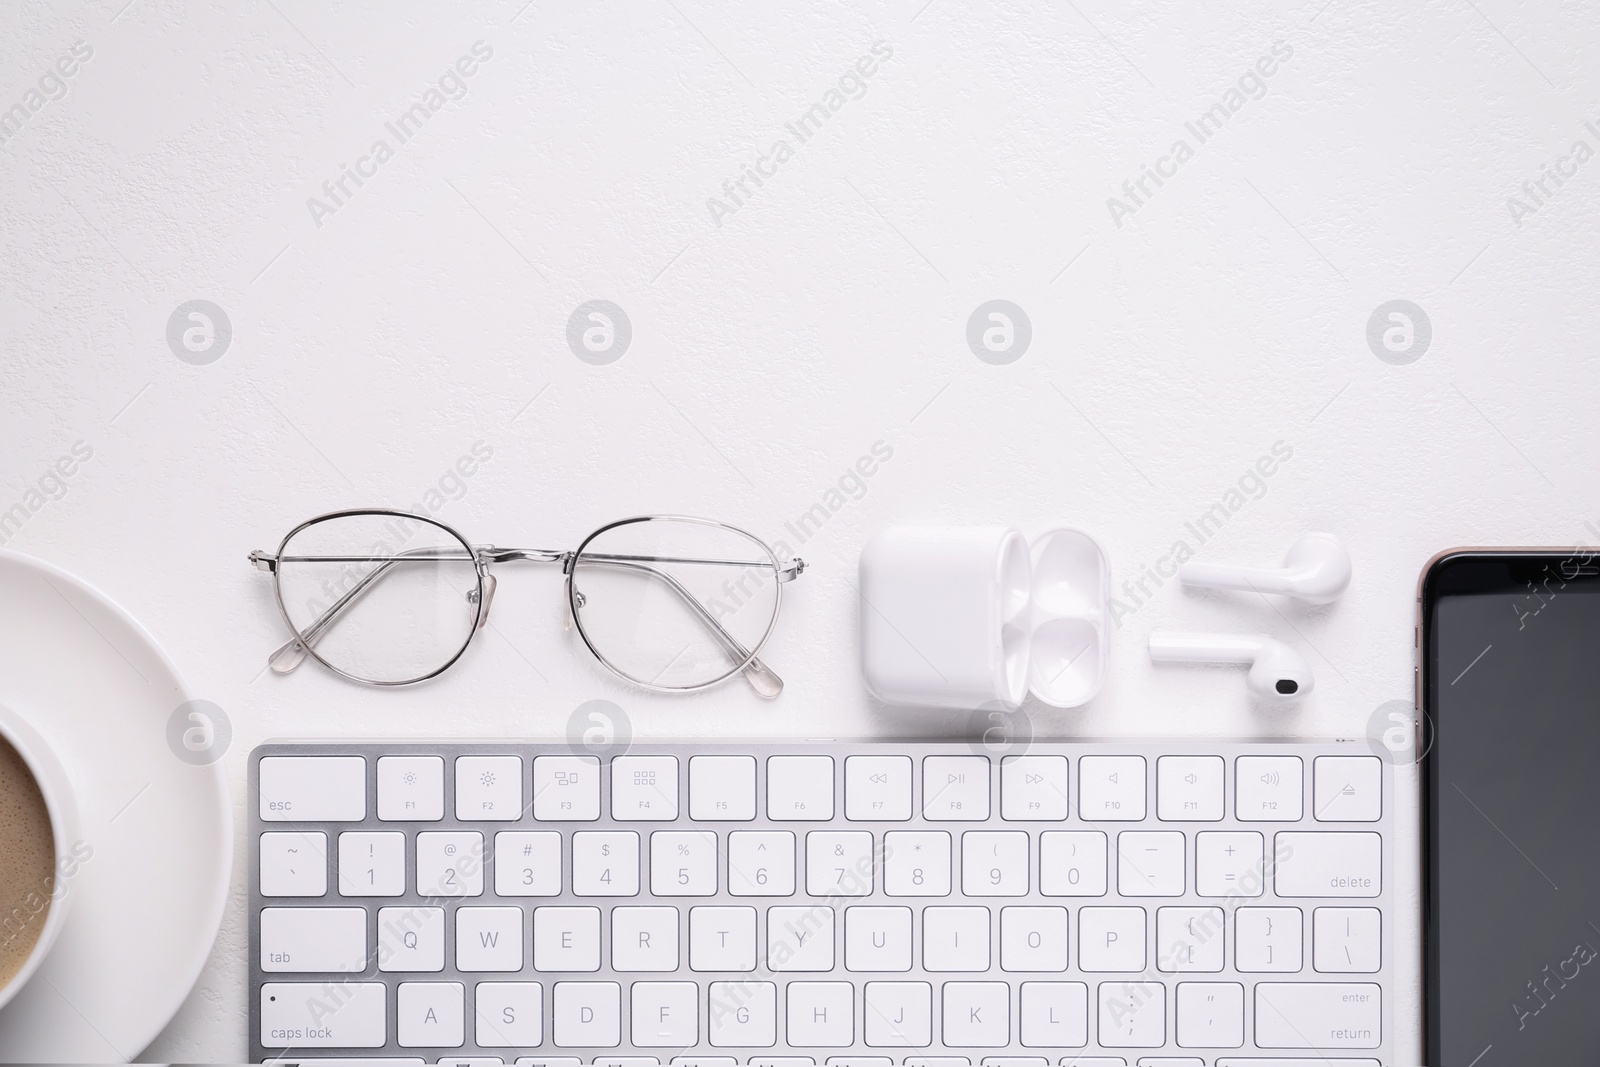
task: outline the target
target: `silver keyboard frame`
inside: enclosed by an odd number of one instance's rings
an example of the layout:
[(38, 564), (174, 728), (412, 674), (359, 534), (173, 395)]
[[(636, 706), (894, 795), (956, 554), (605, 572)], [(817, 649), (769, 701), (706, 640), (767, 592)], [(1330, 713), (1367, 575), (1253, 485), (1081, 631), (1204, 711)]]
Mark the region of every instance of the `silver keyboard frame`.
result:
[[(837, 1057), (911, 1058), (966, 1054), (976, 1063), (988, 1057), (1037, 1057), (1069, 1065), (1075, 1057), (1121, 1057), (1134, 1066), (1144, 1058), (1189, 1057), (1208, 1063), (1235, 1058), (1392, 1060), (1394, 1044), (1395, 874), (1394, 841), (1395, 775), (1382, 758), (1382, 818), (1376, 823), (1317, 823), (1313, 817), (1314, 758), (1319, 755), (1375, 755), (1363, 739), (1301, 740), (1037, 740), (986, 749), (980, 741), (874, 739), (633, 742), (624, 747), (598, 750), (563, 741), (471, 740), (354, 740), (270, 741), (251, 751), (248, 770), (249, 1052), (250, 1062), (295, 1061), (334, 1057), (468, 1058), (577, 1057), (586, 1062), (617, 1057), (699, 1058), (810, 1057), (820, 1064)], [(603, 909), (652, 903), (680, 909), (680, 969), (672, 972), (613, 972), (609, 913), (601, 920), (602, 968), (592, 972), (536, 972), (528, 965), (520, 972), (461, 972), (454, 967), (455, 923), (446, 916), (445, 969), (434, 972), (378, 972), (375, 960), (359, 976), (262, 971), (259, 917), (264, 906), (360, 905), (368, 909), (369, 947), (377, 947), (377, 908), (441, 903), (416, 893), (415, 833), (471, 829), (484, 833), (484, 894), (453, 899), (443, 907), (580, 905)], [(697, 972), (687, 969), (689, 908), (710, 905), (774, 907), (804, 900), (804, 833), (816, 829), (888, 830), (1024, 830), (1030, 831), (1030, 888), (1025, 896), (962, 897), (959, 840), (952, 847), (952, 893), (946, 897), (888, 897), (877, 869), (872, 895), (845, 899), (841, 905), (904, 905), (916, 912), (914, 964), (908, 972), (853, 972), (842, 969), (844, 921), (835, 921), (835, 970), (823, 972), (766, 972)], [(707, 994), (700, 995), (700, 1044), (691, 1049), (558, 1047), (552, 1042), (551, 987), (563, 980), (620, 983), (624, 1034), (628, 1028), (627, 986), (634, 981), (693, 981), (704, 990), (713, 981), (770, 981), (776, 984), (777, 1046), (726, 1049), (709, 1045)], [(1277, 898), (1268, 891), (1253, 898), (1200, 897), (1195, 892), (1195, 832), (1225, 830), (1260, 831), (1270, 858), (1274, 832), (1321, 828), (1375, 831), (1382, 836), (1382, 887), (1377, 897)], [(884, 1048), (865, 1045), (861, 986), (870, 981), (927, 982), (933, 987), (933, 1035), (939, 1037), (940, 986), (947, 981), (1006, 982), (1011, 986), (1010, 1045), (961, 1051), (935, 1043), (925, 1048)], [(736, 896), (728, 893), (727, 852), (719, 843), (717, 894), (708, 896), (657, 898), (648, 894), (650, 832), (691, 829), (722, 831), (762, 829), (791, 831), (797, 835), (795, 896)], [(535, 1048), (480, 1048), (473, 1043), (473, 998), (468, 995), (464, 1045), (454, 1049), (415, 1049), (398, 1045), (396, 988), (402, 982), (541, 982), (545, 1043)], [(1158, 1048), (1036, 1048), (1020, 1044), (1019, 987), (1023, 982), (1080, 982), (1087, 985), (1090, 1038), (1098, 1035), (1097, 988), (1102, 982), (1155, 981), (1167, 986), (1166, 1044)], [(1377, 1049), (1256, 1049), (1253, 985), (1295, 981), (1378, 984), (1383, 990), (1381, 1043)], [(381, 982), (387, 986), (386, 1046), (368, 1049), (268, 1048), (261, 1043), (260, 989), (265, 982), (345, 982)], [(363, 755), (367, 758), (365, 819), (358, 822), (279, 822), (260, 819), (259, 762), (265, 756)], [(784, 986), (790, 981), (848, 981), (855, 985), (855, 1046), (793, 1049), (783, 1043)], [(1121, 897), (1116, 892), (1116, 832), (1151, 828), (1186, 832), (1186, 893), (1177, 897)], [(1230, 1050), (1181, 1048), (1175, 1041), (1175, 987), (1180, 981), (1241, 983), (1245, 991), (1245, 1047)], [(539, 755), (598, 755), (601, 763), (601, 818), (587, 822), (537, 822), (531, 815), (531, 759)], [(570, 892), (571, 832), (605, 828), (640, 832), (640, 895), (633, 897), (576, 896)], [(502, 898), (493, 893), (494, 834), (500, 830), (562, 830), (563, 891), (559, 896)], [(1038, 832), (1065, 829), (1098, 830), (1108, 834), (1108, 889), (1104, 898), (1040, 895)], [(1382, 959), (1377, 973), (1320, 974), (1312, 969), (1312, 912), (1323, 907), (1377, 907), (1382, 913)], [(986, 972), (923, 971), (921, 908), (953, 904), (985, 905), (991, 909), (991, 969)], [(1063, 972), (1008, 972), (998, 969), (1000, 908), (1032, 905), (1068, 908), (1070, 966)], [(1076, 967), (1081, 906), (1135, 905), (1146, 909), (1148, 968), (1142, 973), (1083, 972)], [(688, 757), (718, 754), (750, 755), (757, 758), (757, 817), (749, 822), (694, 821), (688, 818)], [(259, 890), (259, 834), (290, 829), (328, 834), (329, 887), (324, 897), (264, 898)], [(845, 820), (843, 759), (855, 755), (907, 754), (913, 758), (912, 819), (897, 822)], [(679, 819), (654, 823), (611, 819), (610, 756), (670, 754), (679, 758)], [(1186, 974), (1156, 971), (1155, 910), (1179, 907), (1222, 907), (1227, 914), (1223, 971)], [(461, 821), (454, 817), (454, 758), (461, 755), (523, 756), (524, 813), (515, 821)], [(406, 893), (396, 897), (342, 897), (337, 893), (337, 834), (357, 830), (405, 831)], [(1069, 757), (1070, 811), (1063, 821), (1008, 821), (1001, 818), (999, 765), (1003, 756), (1062, 755)], [(773, 821), (765, 817), (767, 755), (833, 755), (835, 818), (824, 822)], [(1157, 757), (1213, 754), (1227, 759), (1223, 820), (1163, 822), (1156, 817)], [(445, 818), (429, 822), (387, 822), (377, 819), (377, 756), (434, 754), (444, 758)], [(979, 822), (923, 820), (921, 758), (931, 755), (987, 755), (990, 759), (990, 818)], [(1235, 757), (1242, 755), (1298, 756), (1302, 759), (1303, 818), (1298, 822), (1241, 822), (1235, 818)], [(1146, 818), (1139, 821), (1084, 821), (1077, 816), (1078, 756), (1137, 755), (1146, 759)], [(1239, 972), (1234, 969), (1235, 907), (1297, 907), (1302, 913), (1303, 966), (1299, 972)], [(765, 938), (765, 918), (758, 924), (758, 957)]]

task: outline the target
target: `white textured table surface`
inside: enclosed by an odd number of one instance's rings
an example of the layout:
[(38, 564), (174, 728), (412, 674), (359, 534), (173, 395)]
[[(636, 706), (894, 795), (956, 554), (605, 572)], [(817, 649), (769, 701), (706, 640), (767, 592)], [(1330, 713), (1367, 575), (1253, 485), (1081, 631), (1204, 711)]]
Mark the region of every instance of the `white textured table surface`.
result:
[[(640, 736), (942, 733), (962, 717), (887, 711), (864, 696), (855, 651), (854, 559), (874, 527), (909, 520), (1082, 525), (1105, 541), (1126, 606), (1105, 691), (1080, 711), (1032, 708), (1039, 731), (1066, 735), (1359, 735), (1379, 704), (1410, 696), (1413, 585), (1426, 557), (1450, 544), (1595, 541), (1600, 508), (1593, 476), (1600, 32), (1594, 12), (1558, 3), (1191, 5), (881, 3), (719, 7), (692, 0), (629, 4), (321, 5), (295, 0), (239, 5), (111, 2), (13, 5), (0, 13), (0, 338), (0, 539), (82, 574), (141, 618), (237, 731), (228, 764), (242, 821), (247, 751), (270, 736), (557, 735), (576, 704), (602, 695), (626, 708)], [(793, 545), (808, 561), (767, 657), (789, 683), (773, 705), (736, 686), (683, 700), (644, 696), (614, 683), (561, 632), (554, 571), (504, 569), (493, 630), (438, 684), (395, 693), (356, 689), (318, 670), (262, 675), (280, 631), (267, 580), (244, 561), (302, 518), (343, 505), (416, 505), (439, 490), (442, 516), (478, 540), (568, 546), (605, 519), (658, 510), (722, 517)], [(1270, 561), (1307, 528), (1339, 532), (1358, 557), (1351, 593), (1327, 610), (1183, 591), (1155, 574), (1180, 542), (1205, 560)], [(1318, 690), (1293, 713), (1252, 707), (1237, 671), (1150, 668), (1142, 643), (1155, 625), (1266, 631), (1306, 646)], [(245, 1053), (244, 841), (238, 843), (231, 911), (197, 989), (147, 1058), (228, 1061)], [(966, 341), (968, 317), (989, 299), (1013, 301), (1032, 322), (1028, 349), (1005, 366), (979, 360)], [(579, 360), (565, 339), (569, 315), (594, 298), (625, 309), (632, 341), (609, 366)], [(232, 340), (181, 360), (167, 341), (169, 318), (196, 298), (225, 310)], [(1413, 301), (1432, 325), (1399, 354), (1368, 344), (1368, 319), (1390, 300)], [(868, 481), (840, 480), (879, 442), (893, 454)], [(81, 440), (93, 456), (59, 486), (47, 474)], [(493, 455), (467, 480), (450, 471), (480, 441)], [(1293, 452), (1266, 480), (1248, 474), (1276, 446)], [(1222, 519), (1203, 543), (1189, 524), (1220, 503)], [(809, 512), (827, 517), (802, 544), (788, 530)]]

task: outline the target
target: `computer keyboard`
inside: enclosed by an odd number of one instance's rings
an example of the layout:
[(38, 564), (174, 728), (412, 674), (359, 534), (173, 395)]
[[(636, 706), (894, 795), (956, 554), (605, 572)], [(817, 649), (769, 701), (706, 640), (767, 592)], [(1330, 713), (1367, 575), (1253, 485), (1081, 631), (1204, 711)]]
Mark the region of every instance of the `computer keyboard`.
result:
[(535, 1065), (840, 1067), (1272, 1067), (1388, 1064), (1393, 1041), (1392, 774), (1361, 742), (1035, 742), (1002, 756), (969, 742), (825, 741), (643, 744), (597, 755), (564, 743), (269, 743), (250, 756), (250, 1055), (254, 1061), (332, 1057)]

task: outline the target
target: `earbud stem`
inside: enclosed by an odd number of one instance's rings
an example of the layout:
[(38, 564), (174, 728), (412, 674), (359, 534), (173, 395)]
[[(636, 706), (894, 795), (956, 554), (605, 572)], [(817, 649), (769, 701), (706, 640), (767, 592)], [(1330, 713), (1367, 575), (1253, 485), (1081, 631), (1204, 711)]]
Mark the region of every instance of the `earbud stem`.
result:
[(1180, 580), (1187, 586), (1200, 586), (1232, 590), (1280, 594), (1292, 594), (1297, 576), (1282, 568), (1266, 568), (1190, 562), (1180, 566)]
[(1164, 631), (1155, 631), (1149, 635), (1149, 650), (1152, 661), (1230, 664), (1251, 664), (1261, 649), (1263, 644), (1259, 638), (1246, 634), (1210, 634)]

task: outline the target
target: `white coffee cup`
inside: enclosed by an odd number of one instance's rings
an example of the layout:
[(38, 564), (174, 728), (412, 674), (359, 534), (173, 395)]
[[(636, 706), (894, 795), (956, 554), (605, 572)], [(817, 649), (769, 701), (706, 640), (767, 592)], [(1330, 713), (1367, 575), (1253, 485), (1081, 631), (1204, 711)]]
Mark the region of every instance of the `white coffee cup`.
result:
[(51, 744), (17, 711), (0, 703), (0, 735), (18, 752), (40, 789), (50, 821), (56, 862), (47, 886), (41, 886), (39, 897), (47, 901), (47, 907), (32, 911), (31, 896), (15, 906), (11, 915), (0, 914), (0, 937), (26, 921), (37, 921), (38, 910), (44, 911), (43, 924), (37, 940), (22, 967), (0, 989), (0, 1008), (9, 1002), (35, 974), (54, 945), (66, 921), (70, 899), (69, 878), (82, 859), (78, 815), (75, 791), (69, 775)]

